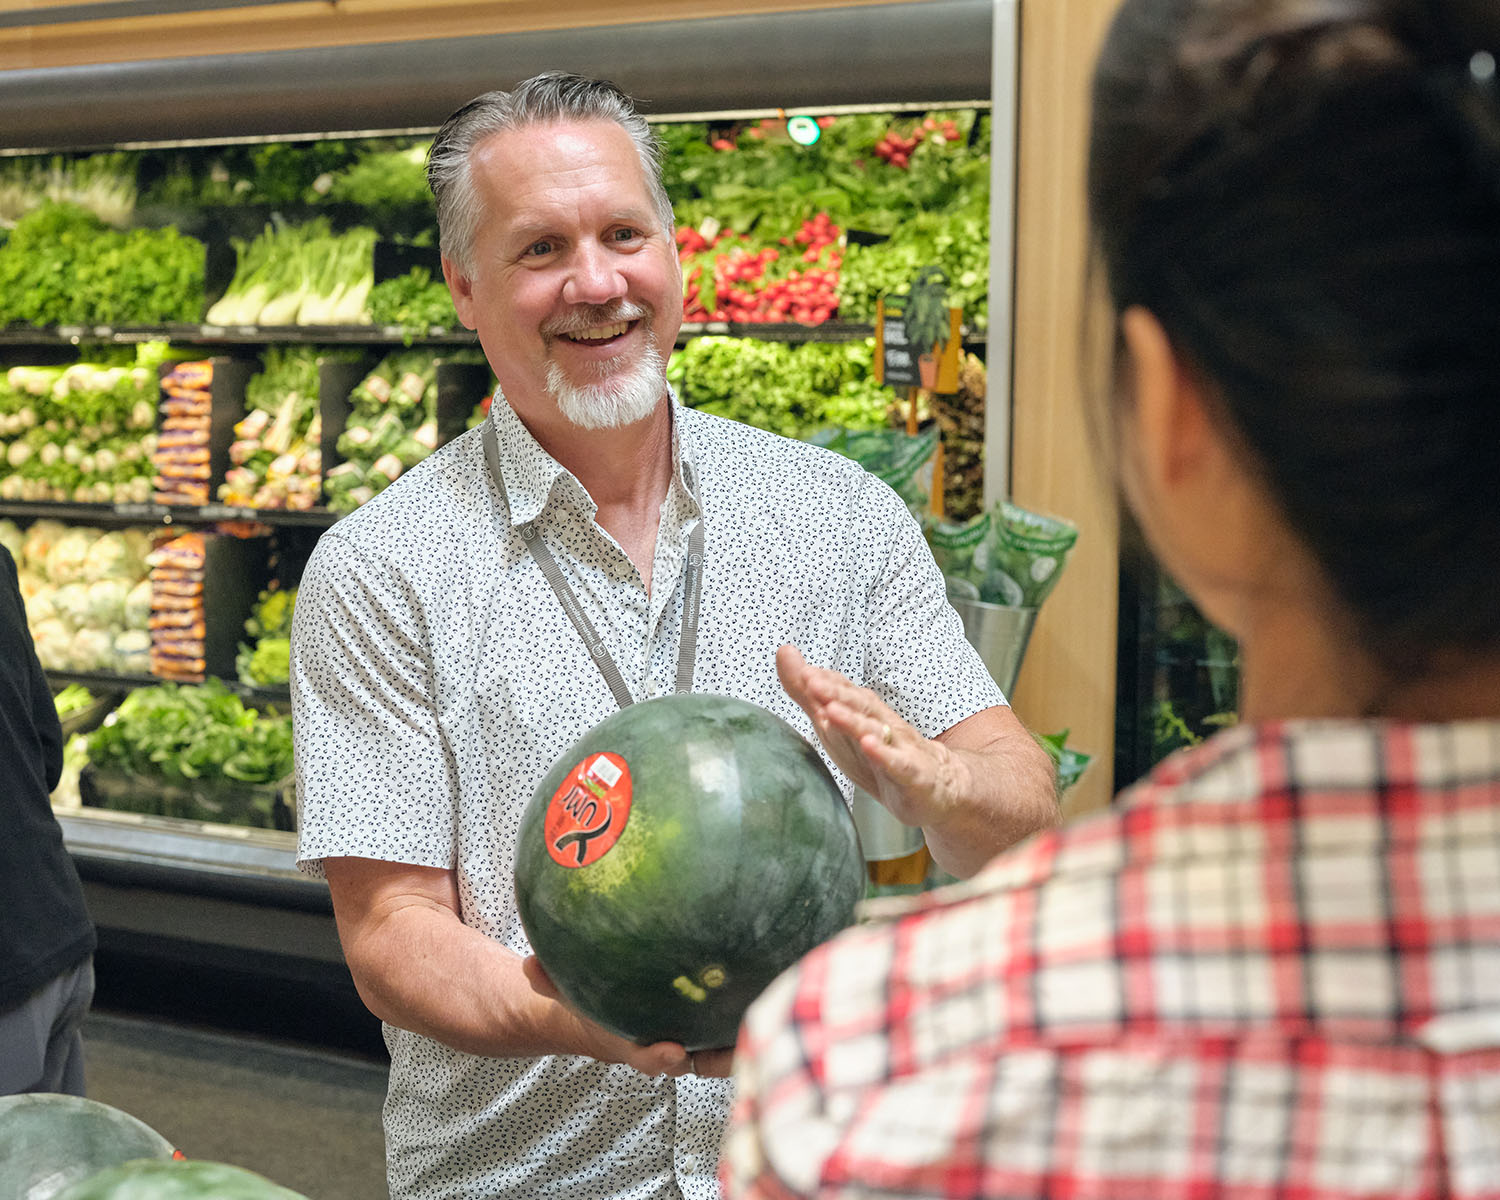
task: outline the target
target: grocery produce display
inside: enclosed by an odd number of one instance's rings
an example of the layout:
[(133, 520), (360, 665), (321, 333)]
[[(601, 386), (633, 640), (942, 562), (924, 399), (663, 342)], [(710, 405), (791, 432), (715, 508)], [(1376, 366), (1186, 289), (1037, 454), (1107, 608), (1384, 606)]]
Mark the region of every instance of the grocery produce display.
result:
[(307, 509), (317, 504), (322, 484), (319, 362), (328, 353), (308, 346), (272, 346), (263, 351), (261, 371), (250, 379), (245, 390), (246, 416), (233, 427), (236, 439), (229, 449), (230, 468), (218, 490), (218, 498), (226, 503), (262, 509)]
[(47, 1200), (102, 1171), (132, 1161), (169, 1161), (174, 1151), (172, 1145), (150, 1126), (118, 1108), (78, 1096), (49, 1093), (32, 1093), (0, 1097), (0, 1196), (17, 1200)]
[(0, 380), (0, 500), (99, 502), (139, 502), (150, 498), (156, 440), (156, 373), (138, 354), (132, 366), (82, 362), (66, 366), (12, 366)]
[(254, 241), (233, 240), (238, 258), (237, 271), (221, 298), (206, 312), (204, 320), (211, 325), (357, 325), (371, 321), (365, 305), (374, 283), (373, 251), (377, 236), (375, 229), (361, 225), (336, 235), (326, 219), (318, 218), (301, 225), (268, 226)]
[(354, 388), (349, 397), (350, 412), (336, 445), (341, 462), (330, 470), (325, 483), (329, 507), (337, 513), (352, 511), (427, 456), (438, 445), (436, 359), (432, 352), (413, 351), (389, 355)]
[(36, 521), (23, 532), (15, 522), (0, 517), (0, 539), (15, 559), (37, 655), (45, 668), (63, 671), (98, 671), (140, 676), (147, 673), (151, 641), (148, 626), (151, 603), (148, 560), (155, 530), (138, 526), (110, 531), (48, 519)]
[(254, 608), (244, 627), (246, 642), (241, 643), (236, 660), (236, 671), (239, 681), (247, 686), (263, 689), (288, 683), (290, 664), (290, 635), (297, 588), (264, 589), (258, 597)]
[(269, 828), (291, 828), (282, 793), (293, 768), (291, 717), (249, 707), (220, 680), (210, 679), (201, 685), (162, 684), (135, 690), (86, 738), (88, 762), (80, 780), (84, 802), (109, 808)]
[[(425, 172), (426, 137), (402, 135), (19, 156), (0, 165), (0, 536), (20, 561), (34, 638), (57, 688), (76, 676), (110, 706), (148, 674), (176, 689), (128, 699), (111, 722), (72, 741), (64, 793), (90, 803), (284, 828), (292, 818), (278, 788), (291, 767), (275, 753), (288, 718), (230, 706), (285, 704), (290, 618), (300, 569), (320, 529), (367, 500), (484, 414), (493, 386), (470, 334), (460, 329), (441, 273)], [(904, 398), (872, 382), (874, 298), (907, 287), (918, 267), (938, 263), (971, 331), (985, 326), (989, 117), (966, 108), (928, 114), (854, 113), (820, 118), (813, 145), (794, 144), (781, 119), (659, 124), (683, 270), (683, 334), (669, 368), (683, 403), (801, 439), (849, 437), (905, 424)], [(917, 474), (897, 486), (931, 486), (930, 452)], [(976, 490), (977, 453), (963, 473)]]
[(520, 823), (515, 871), (517, 902), (523, 926), (541, 965), (571, 1004), (606, 1028), (640, 1043), (674, 1039), (691, 1050), (732, 1045), (743, 1010), (783, 968), (853, 920), (855, 905), (865, 894), (865, 869), (852, 817), (819, 753), (783, 720), (754, 704), (721, 695), (680, 695), (639, 702), (603, 720), (560, 756), (541, 782)]

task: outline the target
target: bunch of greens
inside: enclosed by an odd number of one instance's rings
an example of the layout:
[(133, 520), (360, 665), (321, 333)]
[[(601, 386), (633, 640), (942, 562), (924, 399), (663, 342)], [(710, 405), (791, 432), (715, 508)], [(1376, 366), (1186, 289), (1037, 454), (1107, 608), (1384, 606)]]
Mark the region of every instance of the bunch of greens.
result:
[(379, 326), (398, 327), (409, 337), (426, 335), (432, 328), (449, 329), (456, 327), (458, 322), (450, 294), (445, 282), (432, 280), (429, 270), (423, 267), (415, 267), (406, 274), (381, 281), (373, 286), (368, 297), (367, 308), (371, 322)]
[(229, 446), (230, 467), (217, 497), (225, 503), (268, 509), (307, 509), (316, 503), (321, 485), (321, 433), (319, 363), (329, 355), (315, 347), (269, 346), (262, 356), (263, 370), (246, 384), (246, 416), (233, 427), (237, 439)]
[(988, 140), (983, 129), (971, 139), (976, 113), (968, 111), (931, 113), (935, 120), (952, 120), (961, 132), (958, 139), (929, 138), (913, 153), (909, 169), (900, 169), (880, 160), (874, 150), (893, 122), (892, 114), (855, 114), (822, 121), (822, 134), (811, 147), (792, 142), (780, 121), (764, 121), (739, 127), (728, 148), (702, 124), (687, 123), (657, 127), (665, 145), (664, 180), (675, 205), (679, 225), (699, 226), (706, 217), (740, 233), (753, 231), (768, 244), (791, 232), (810, 214), (824, 210), (838, 226), (889, 235), (922, 213), (941, 213), (987, 193), (989, 182)]
[(174, 783), (223, 779), (247, 783), (278, 783), (292, 772), (293, 758), (290, 716), (268, 716), (248, 707), (219, 680), (211, 680), (201, 685), (185, 686), (169, 683), (132, 692), (98, 729), (88, 735), (88, 758), (95, 767)]
[(704, 335), (691, 341), (669, 362), (668, 375), (684, 404), (798, 439), (832, 424), (856, 430), (884, 427), (892, 393), (872, 383), (873, 345), (872, 341), (796, 344)]
[(155, 371), (148, 367), (79, 363), (66, 367), (12, 367), (0, 381), (0, 500), (95, 502), (146, 502), (151, 496), (157, 391)]
[(1047, 752), (1053, 762), (1057, 777), (1057, 789), (1060, 796), (1077, 782), (1090, 762), (1092, 757), (1066, 745), (1070, 730), (1065, 729), (1059, 733), (1050, 735), (1033, 734), (1034, 738)]
[(431, 199), (425, 165), (429, 142), (418, 142), (403, 148), (393, 148), (386, 144), (375, 143), (362, 146), (352, 161), (318, 178), (313, 185), (328, 201), (353, 204), (367, 212), (378, 224), (386, 223), (398, 215), (413, 209), (431, 209)]
[(30, 158), (13, 159), (0, 167), (0, 225), (10, 227), (27, 213), (48, 202), (65, 202), (85, 209), (110, 226), (121, 228), (128, 224), (133, 214), (136, 200), (136, 163), (133, 156), (121, 151), (72, 157)]
[(60, 719), (68, 717), (87, 708), (95, 702), (95, 698), (85, 685), (78, 683), (69, 683), (56, 692), (53, 697), (56, 710)]
[(296, 588), (276, 588), (262, 591), (243, 629), (249, 641), (240, 644), (236, 660), (237, 676), (242, 684), (261, 687), (287, 684), (289, 677), (290, 633), (296, 594)]
[(317, 181), (347, 167), (358, 152), (358, 144), (335, 139), (302, 143), (278, 142), (220, 148), (212, 154), (179, 150), (144, 153), (142, 176), (152, 180), (143, 190), (141, 204), (190, 209), (262, 204), (277, 208), (296, 208), (318, 200)]
[(366, 302), (373, 285), (375, 230), (361, 226), (336, 235), (326, 218), (318, 218), (301, 225), (269, 225), (253, 240), (231, 239), (237, 254), (237, 270), (226, 291), (207, 312), (205, 320), (212, 325), (348, 325), (369, 323)]
[(887, 241), (849, 245), (842, 262), (839, 286), (839, 316), (846, 321), (873, 321), (877, 298), (904, 294), (923, 267), (939, 266), (948, 280), (947, 302), (962, 309), (964, 322), (981, 328), (987, 324), (988, 255), (989, 221), (987, 201), (969, 200), (943, 213), (918, 213), (899, 227)]
[(123, 232), (106, 227), (95, 215), (73, 204), (45, 203), (19, 220), (0, 250), (0, 325), (17, 322), (38, 326), (66, 324), (153, 324), (195, 321), (203, 304), (205, 253), (203, 244), (169, 227), (157, 230), (139, 229)]
[(371, 498), (437, 448), (438, 432), (436, 419), (437, 363), (433, 352), (411, 351), (389, 355), (350, 394), (351, 411), (336, 447), (342, 461), (329, 471), (324, 485), (329, 509), (345, 514)]

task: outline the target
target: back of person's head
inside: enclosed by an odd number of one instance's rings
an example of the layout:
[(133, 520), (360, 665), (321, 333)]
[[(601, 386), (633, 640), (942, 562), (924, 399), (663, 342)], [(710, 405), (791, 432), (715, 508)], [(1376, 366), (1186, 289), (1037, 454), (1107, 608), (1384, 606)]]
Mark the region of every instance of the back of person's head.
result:
[(496, 133), (539, 125), (602, 120), (619, 125), (633, 141), (663, 229), (672, 228), (673, 212), (661, 178), (660, 145), (645, 119), (637, 112), (631, 99), (613, 83), (553, 70), (532, 77), (507, 92), (498, 90), (482, 94), (455, 111), (438, 131), (430, 148), (427, 166), (428, 181), (435, 200), (441, 252), (465, 270), (472, 270), (471, 249), (483, 211), (471, 171), (471, 154), (475, 147)]
[(1500, 648), (1500, 79), (1500, 4), (1495, 0), (1125, 0), (1102, 48), (1095, 76), (1088, 190), (1095, 241), (1116, 313), (1138, 304), (1154, 313), (1179, 356), (1206, 386), (1212, 413), (1324, 572), (1372, 660), (1395, 672), (1419, 668), (1432, 654)]

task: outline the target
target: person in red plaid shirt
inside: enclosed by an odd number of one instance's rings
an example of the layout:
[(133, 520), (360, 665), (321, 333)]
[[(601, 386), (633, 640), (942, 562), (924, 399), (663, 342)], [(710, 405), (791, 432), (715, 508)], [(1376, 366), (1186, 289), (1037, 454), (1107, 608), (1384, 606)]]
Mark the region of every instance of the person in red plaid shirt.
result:
[[(1118, 326), (1116, 388), (1107, 423), (1123, 493), (1163, 566), (1241, 647), (1241, 724), (1167, 760), (1108, 811), (1038, 835), (961, 885), (878, 909), (776, 981), (747, 1014), (736, 1056), (737, 1102), (720, 1174), (730, 1198), (1033, 1197), (1161, 1200), (1500, 1197), (1500, 84), (1500, 5), (1483, 0), (1124, 0), (1096, 65), (1089, 173), (1091, 219)], [(857, 732), (873, 753), (875, 726)]]

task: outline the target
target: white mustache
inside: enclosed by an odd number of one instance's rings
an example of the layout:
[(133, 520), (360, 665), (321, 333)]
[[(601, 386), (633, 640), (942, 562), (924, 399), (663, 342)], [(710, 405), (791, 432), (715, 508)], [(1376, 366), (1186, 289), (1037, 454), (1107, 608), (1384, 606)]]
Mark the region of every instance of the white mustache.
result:
[(542, 332), (549, 336), (564, 336), (607, 325), (647, 318), (652, 314), (650, 309), (626, 300), (609, 305), (583, 306), (542, 326)]

